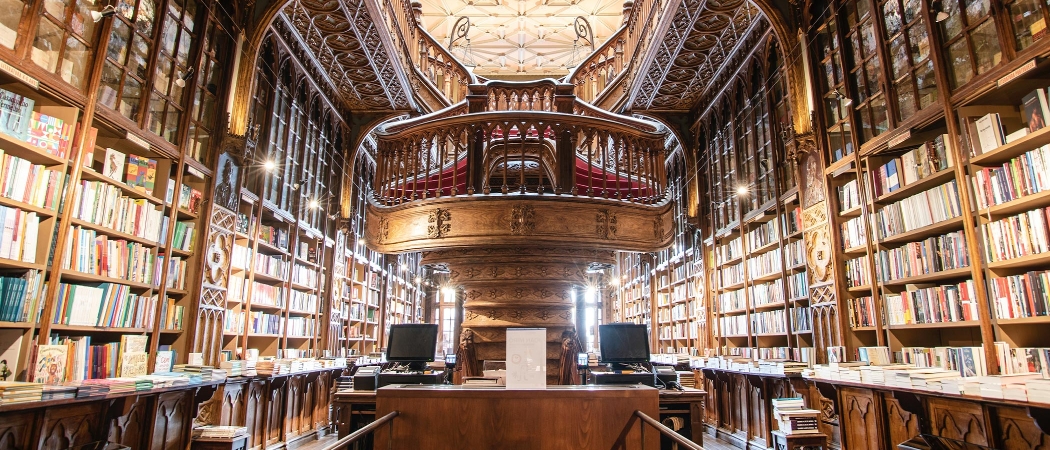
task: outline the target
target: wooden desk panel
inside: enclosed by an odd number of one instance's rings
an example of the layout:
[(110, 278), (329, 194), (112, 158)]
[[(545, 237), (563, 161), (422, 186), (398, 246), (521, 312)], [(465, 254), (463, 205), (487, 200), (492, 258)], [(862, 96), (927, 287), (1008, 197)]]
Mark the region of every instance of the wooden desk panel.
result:
[[(433, 450), (528, 448), (579, 450), (583, 449), (608, 450), (617, 448), (642, 449), (641, 421), (634, 416), (634, 411), (639, 410), (653, 418), (659, 417), (658, 390), (645, 387), (598, 388), (594, 387), (551, 387), (545, 390), (468, 389), (457, 386), (430, 388), (388, 386), (377, 391), (377, 418), (396, 410), (400, 412), (392, 427), (383, 426), (375, 434), (376, 448), (422, 448)], [(659, 449), (659, 433), (649, 426), (644, 435), (645, 448)]]

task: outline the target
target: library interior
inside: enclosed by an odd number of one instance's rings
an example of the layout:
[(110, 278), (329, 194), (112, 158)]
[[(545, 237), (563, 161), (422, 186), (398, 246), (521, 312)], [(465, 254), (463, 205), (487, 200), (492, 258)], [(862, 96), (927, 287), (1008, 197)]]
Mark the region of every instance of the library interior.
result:
[(743, 449), (747, 450), (1050, 449), (1050, 0), (0, 0), (0, 450), (377, 449)]

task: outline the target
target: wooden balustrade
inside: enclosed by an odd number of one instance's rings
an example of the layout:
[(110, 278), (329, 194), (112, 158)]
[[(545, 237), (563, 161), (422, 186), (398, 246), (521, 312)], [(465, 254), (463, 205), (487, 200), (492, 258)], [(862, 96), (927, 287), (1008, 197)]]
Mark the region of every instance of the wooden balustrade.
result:
[(372, 189), (376, 200), (387, 205), (451, 196), (502, 193), (566, 194), (622, 200), (650, 204), (662, 199), (666, 190), (666, 175), (663, 162), (667, 130), (657, 124), (600, 111), (576, 100), (569, 85), (544, 80), (530, 83), (493, 82), (471, 86), (465, 114), (462, 106), (457, 105), (427, 116), (392, 124), (378, 131), (376, 155), (377, 167)]

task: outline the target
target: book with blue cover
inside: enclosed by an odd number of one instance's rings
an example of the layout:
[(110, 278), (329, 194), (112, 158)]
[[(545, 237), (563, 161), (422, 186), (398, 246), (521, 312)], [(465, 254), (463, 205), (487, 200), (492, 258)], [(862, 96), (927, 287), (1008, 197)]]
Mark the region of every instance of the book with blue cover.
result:
[(19, 141), (26, 141), (35, 101), (32, 99), (0, 88), (0, 132), (6, 134)]

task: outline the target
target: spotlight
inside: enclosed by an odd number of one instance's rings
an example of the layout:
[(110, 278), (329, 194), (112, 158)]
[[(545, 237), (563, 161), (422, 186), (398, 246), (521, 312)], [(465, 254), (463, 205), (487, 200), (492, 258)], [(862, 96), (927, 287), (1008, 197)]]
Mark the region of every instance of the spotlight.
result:
[(935, 17), (935, 22), (942, 22), (948, 19), (951, 16), (944, 10), (942, 2), (938, 1), (933, 1), (931, 7), (931, 9), (936, 12)]
[(264, 162), (263, 166), (266, 171), (271, 172), (276, 168), (276, 164), (273, 160), (268, 160)]
[(364, 245), (366, 242), (364, 238), (360, 238), (357, 240), (357, 244), (360, 245)]
[(418, 276), (414, 278), (414, 280), (416, 284), (420, 284), (422, 282), (422, 278)]
[(736, 193), (741, 196), (746, 195), (750, 192), (747, 186), (740, 186), (736, 189)]
[(401, 264), (400, 265), (400, 270), (405, 271), (408, 269), (408, 265), (403, 263)]
[(309, 209), (314, 210), (318, 209), (320, 206), (319, 202), (315, 199), (313, 199), (309, 201), (308, 205)]
[(195, 69), (191, 67), (191, 68), (186, 71), (183, 75), (176, 79), (175, 84), (179, 87), (185, 87), (188, 80), (193, 74)]
[(92, 18), (93, 22), (99, 22), (102, 18), (110, 16), (115, 14), (116, 12), (115, 8), (111, 5), (107, 5), (102, 9), (98, 11), (91, 11), (90, 15)]

